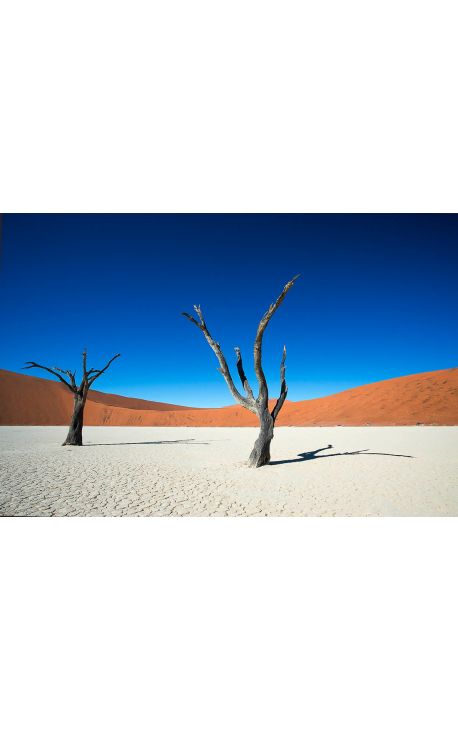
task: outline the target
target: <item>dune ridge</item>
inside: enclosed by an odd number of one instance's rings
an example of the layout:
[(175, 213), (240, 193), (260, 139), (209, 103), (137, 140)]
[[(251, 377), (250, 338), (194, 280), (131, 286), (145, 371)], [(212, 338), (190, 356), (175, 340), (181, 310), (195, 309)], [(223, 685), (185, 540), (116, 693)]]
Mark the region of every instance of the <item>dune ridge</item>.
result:
[[(458, 367), (400, 377), (357, 387), (333, 395), (298, 402), (286, 401), (277, 421), (277, 426), (296, 426), (433, 425), (458, 425)], [(253, 426), (258, 422), (254, 415), (237, 405), (220, 408), (194, 408), (127, 397), (90, 390), (85, 412), (85, 424), (95, 426)], [(0, 369), (0, 425), (67, 425), (72, 412), (72, 396), (61, 383)]]

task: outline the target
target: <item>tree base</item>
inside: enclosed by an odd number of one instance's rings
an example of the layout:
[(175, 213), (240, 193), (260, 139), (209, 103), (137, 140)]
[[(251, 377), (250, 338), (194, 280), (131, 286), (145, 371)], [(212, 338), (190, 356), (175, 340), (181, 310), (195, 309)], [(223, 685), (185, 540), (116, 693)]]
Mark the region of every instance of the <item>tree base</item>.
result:
[(248, 466), (251, 468), (258, 468), (268, 464), (270, 461), (270, 440), (267, 441), (261, 444), (258, 444), (259, 438), (252, 451), (248, 460)]

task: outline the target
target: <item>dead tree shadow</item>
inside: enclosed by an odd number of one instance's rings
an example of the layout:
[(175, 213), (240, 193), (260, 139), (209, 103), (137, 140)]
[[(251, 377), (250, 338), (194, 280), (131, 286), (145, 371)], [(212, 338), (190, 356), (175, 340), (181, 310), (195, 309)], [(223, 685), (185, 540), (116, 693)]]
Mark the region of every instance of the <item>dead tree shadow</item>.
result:
[(332, 444), (310, 452), (305, 452), (298, 454), (298, 458), (274, 461), (271, 461), (269, 465), (277, 465), (291, 463), (301, 462), (315, 459), (355, 455), (378, 455), (403, 458), (416, 458), (409, 455), (385, 453), (381, 452), (371, 452), (367, 449), (350, 452), (341, 452), (333, 454), (326, 454), (319, 456), (316, 455), (323, 451), (333, 448)]
[(166, 440), (154, 441), (132, 442), (93, 443), (87, 443), (83, 446), (110, 446), (133, 445), (150, 445), (171, 444), (208, 445), (209, 442), (203, 442), (195, 441), (195, 439), (187, 439), (183, 440)]

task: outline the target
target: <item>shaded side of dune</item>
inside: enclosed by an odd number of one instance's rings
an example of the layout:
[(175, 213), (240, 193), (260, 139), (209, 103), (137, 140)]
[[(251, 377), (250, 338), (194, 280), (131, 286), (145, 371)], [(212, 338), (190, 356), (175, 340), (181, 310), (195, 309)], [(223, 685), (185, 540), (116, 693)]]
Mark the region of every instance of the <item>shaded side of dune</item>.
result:
[[(358, 387), (331, 396), (300, 402), (286, 402), (277, 422), (278, 426), (300, 426), (429, 425), (458, 425), (458, 369), (454, 368), (392, 379)], [(86, 425), (127, 426), (254, 426), (257, 422), (255, 416), (239, 406), (209, 409), (198, 409), (91, 391), (86, 405), (85, 420)], [(67, 425), (72, 411), (72, 396), (61, 383), (0, 369), (0, 425)]]

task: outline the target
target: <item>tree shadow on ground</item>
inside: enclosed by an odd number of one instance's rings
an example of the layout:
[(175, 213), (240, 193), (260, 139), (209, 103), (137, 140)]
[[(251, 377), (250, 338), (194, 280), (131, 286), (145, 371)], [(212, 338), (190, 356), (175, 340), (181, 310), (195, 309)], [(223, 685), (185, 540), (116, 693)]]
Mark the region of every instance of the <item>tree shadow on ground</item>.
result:
[(167, 440), (153, 441), (133, 442), (91, 443), (87, 443), (83, 446), (110, 446), (133, 445), (152, 445), (167, 444), (171, 444), (208, 445), (208, 442), (203, 442), (195, 441), (195, 439), (187, 439), (183, 440)]
[(385, 453), (381, 452), (371, 452), (367, 449), (350, 452), (341, 452), (333, 454), (326, 454), (319, 456), (316, 455), (323, 451), (333, 448), (332, 444), (310, 452), (305, 452), (298, 454), (298, 458), (274, 461), (270, 461), (269, 465), (277, 465), (291, 463), (301, 462), (315, 459), (336, 457), (340, 456), (361, 455), (377, 455), (404, 458), (416, 458), (409, 455)]

